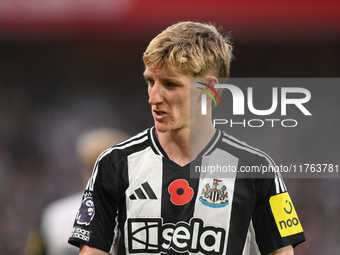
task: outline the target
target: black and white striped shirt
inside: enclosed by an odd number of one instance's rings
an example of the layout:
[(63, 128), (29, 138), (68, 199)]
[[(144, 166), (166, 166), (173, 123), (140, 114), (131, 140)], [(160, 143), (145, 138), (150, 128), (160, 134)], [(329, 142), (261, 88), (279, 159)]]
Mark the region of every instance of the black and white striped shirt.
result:
[[(281, 176), (275, 172), (264, 175), (247, 171), (253, 166), (270, 168), (275, 166), (271, 158), (264, 153), (243, 143), (221, 131), (217, 130), (212, 140), (194, 161), (185, 166), (180, 166), (169, 159), (156, 138), (153, 127), (103, 152), (99, 157), (87, 185), (80, 208), (77, 214), (69, 242), (77, 247), (81, 243), (109, 252), (118, 240), (118, 254), (248, 254), (250, 238), (260, 254), (266, 254), (288, 245), (297, 245), (305, 240), (302, 228)], [(234, 169), (226, 176), (221, 172), (228, 169)]]

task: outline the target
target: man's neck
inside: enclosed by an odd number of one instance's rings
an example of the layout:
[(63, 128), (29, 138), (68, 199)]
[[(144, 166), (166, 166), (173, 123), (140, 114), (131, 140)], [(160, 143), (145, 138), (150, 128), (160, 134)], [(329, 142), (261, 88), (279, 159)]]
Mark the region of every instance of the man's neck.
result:
[(156, 130), (156, 135), (162, 147), (170, 159), (179, 165), (182, 166), (186, 165), (195, 159), (211, 140), (215, 133), (215, 129), (212, 125), (204, 129), (200, 128), (195, 130), (193, 127), (190, 131), (190, 128), (179, 130), (161, 133)]

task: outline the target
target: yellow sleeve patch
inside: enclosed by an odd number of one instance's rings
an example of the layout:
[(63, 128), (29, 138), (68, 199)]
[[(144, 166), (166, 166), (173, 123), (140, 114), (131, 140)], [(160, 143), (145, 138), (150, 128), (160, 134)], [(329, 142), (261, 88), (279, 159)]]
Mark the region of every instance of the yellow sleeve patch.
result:
[(303, 230), (292, 202), (289, 194), (286, 192), (271, 197), (269, 201), (270, 205), (276, 224), (282, 238), (283, 237), (293, 235), (298, 233), (303, 232)]

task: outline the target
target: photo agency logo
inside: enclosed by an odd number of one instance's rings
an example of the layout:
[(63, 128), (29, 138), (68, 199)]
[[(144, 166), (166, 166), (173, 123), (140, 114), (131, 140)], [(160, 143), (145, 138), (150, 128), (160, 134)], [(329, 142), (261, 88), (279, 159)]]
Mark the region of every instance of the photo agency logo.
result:
[[(227, 125), (231, 127), (262, 127), (267, 126), (274, 127), (278, 126), (287, 127), (296, 127), (298, 124), (298, 120), (290, 116), (312, 116), (312, 113), (308, 110), (306, 105), (311, 99), (311, 93), (308, 89), (301, 87), (288, 87), (268, 86), (268, 81), (262, 79), (255, 82), (256, 86), (242, 87), (231, 84), (216, 84), (214, 88), (202, 82), (195, 82), (206, 87), (196, 87), (207, 93), (201, 94), (201, 115), (207, 115), (207, 95), (209, 95), (216, 106), (217, 104), (215, 97), (217, 97), (223, 109), (218, 115), (218, 118), (213, 118), (213, 124), (215, 128), (218, 125)], [(220, 96), (217, 92), (218, 89), (223, 89), (223, 94), (230, 94), (231, 98), (222, 100)], [(254, 79), (248, 79), (249, 84), (254, 84)], [(267, 86), (261, 86), (261, 82), (265, 81)], [(260, 107), (257, 106), (265, 103), (267, 105)], [(242, 83), (244, 84), (244, 79)]]
[[(202, 115), (206, 115), (207, 113), (207, 96), (206, 94), (202, 94), (202, 104), (201, 111)], [(206, 84), (202, 82), (196, 82), (199, 84), (204, 85), (204, 86), (212, 91), (218, 99), (221, 105), (223, 105), (220, 97), (217, 91), (212, 87), (207, 84)], [(208, 94), (212, 99), (215, 105), (216, 108), (217, 104), (217, 103), (213, 95), (207, 89), (199, 87), (197, 87), (198, 89), (202, 90)]]

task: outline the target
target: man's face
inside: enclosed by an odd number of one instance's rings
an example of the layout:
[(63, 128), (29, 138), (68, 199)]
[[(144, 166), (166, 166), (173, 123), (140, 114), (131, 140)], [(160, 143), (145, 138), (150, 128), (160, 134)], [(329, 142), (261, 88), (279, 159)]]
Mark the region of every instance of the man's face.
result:
[(147, 67), (144, 72), (144, 76), (148, 84), (149, 103), (152, 107), (152, 113), (155, 123), (156, 128), (160, 133), (178, 130), (185, 128), (190, 128), (190, 75), (175, 74), (169, 71), (165, 68), (157, 69), (150, 69)]

